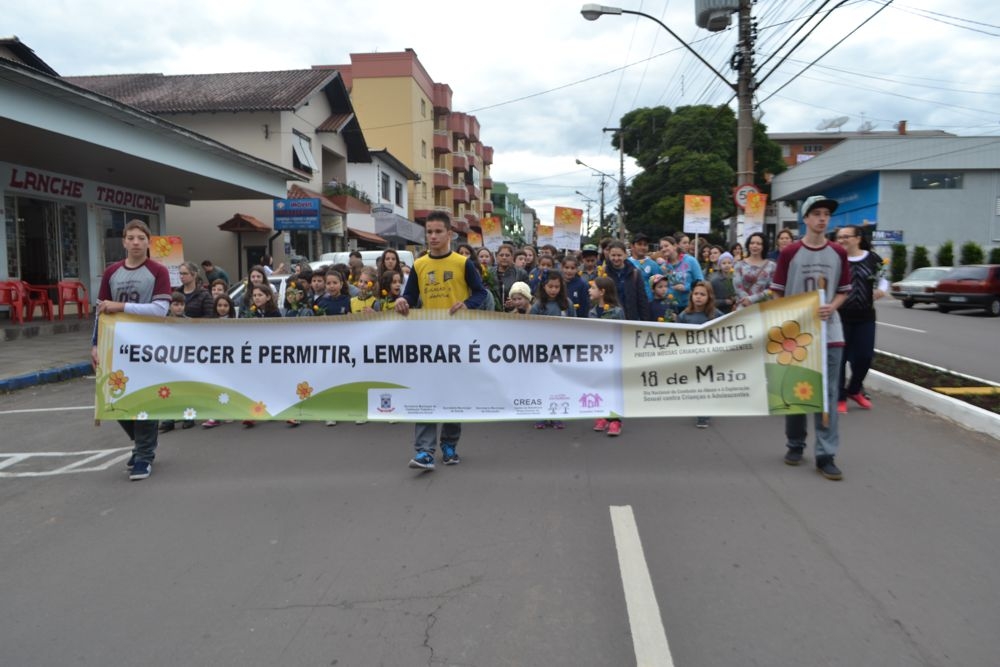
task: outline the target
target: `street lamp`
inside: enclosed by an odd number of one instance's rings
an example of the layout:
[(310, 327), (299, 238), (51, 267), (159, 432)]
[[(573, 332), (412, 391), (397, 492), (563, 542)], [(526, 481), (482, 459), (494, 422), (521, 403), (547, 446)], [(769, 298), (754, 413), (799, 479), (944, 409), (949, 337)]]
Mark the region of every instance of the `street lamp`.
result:
[[(753, 85), (752, 62), (752, 34), (750, 26), (750, 8), (751, 0), (739, 0), (740, 37), (739, 76), (737, 83), (732, 83), (704, 58), (665, 24), (654, 16), (642, 12), (590, 3), (583, 5), (580, 13), (587, 21), (594, 21), (603, 15), (615, 15), (630, 14), (644, 17), (653, 21), (665, 30), (732, 90), (736, 93), (739, 109), (737, 127), (737, 185), (754, 182), (752, 97)], [(729, 239), (732, 244), (737, 241), (737, 226), (734, 221), (730, 228)]]

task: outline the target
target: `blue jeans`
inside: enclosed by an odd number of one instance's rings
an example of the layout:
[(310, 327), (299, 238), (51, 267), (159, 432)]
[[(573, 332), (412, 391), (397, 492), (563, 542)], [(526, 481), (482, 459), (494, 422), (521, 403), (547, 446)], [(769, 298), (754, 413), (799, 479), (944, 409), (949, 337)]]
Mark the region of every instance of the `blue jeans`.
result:
[[(815, 413), (814, 418), (814, 425), (816, 433), (815, 456), (827, 455), (835, 456), (839, 447), (837, 396), (839, 390), (841, 362), (843, 347), (828, 347), (826, 357), (827, 380), (826, 393), (829, 406), (828, 419), (828, 426), (823, 427), (823, 413)], [(807, 415), (786, 415), (785, 420), (785, 430), (788, 447), (798, 447), (805, 448), (807, 433)]]
[(155, 452), (158, 442), (158, 432), (159, 422), (155, 420), (137, 420), (135, 421), (119, 421), (120, 424), (134, 444), (132, 452), (136, 461), (152, 463), (155, 457)]
[[(839, 400), (843, 401), (850, 395), (855, 395), (861, 392), (864, 379), (870, 369), (874, 356), (876, 322), (872, 320), (859, 322), (842, 322), (845, 341), (844, 351), (840, 366), (840, 383)], [(846, 368), (849, 363), (851, 370), (850, 381), (847, 382)]]
[[(415, 426), (415, 442), (414, 447), (417, 452), (425, 451), (432, 454), (434, 453), (438, 443), (438, 423), (417, 423)], [(461, 434), (461, 423), (441, 423), (440, 442), (453, 445), (457, 445)]]

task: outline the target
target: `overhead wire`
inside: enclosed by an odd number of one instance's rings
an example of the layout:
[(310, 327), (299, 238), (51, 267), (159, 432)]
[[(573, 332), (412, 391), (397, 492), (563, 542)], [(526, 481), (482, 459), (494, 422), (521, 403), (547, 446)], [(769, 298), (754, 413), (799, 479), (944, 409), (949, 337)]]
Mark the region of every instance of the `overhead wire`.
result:
[(802, 74), (827, 55), (854, 34), (888, 7), (895, 0), (887, 0), (887, 2), (879, 7), (876, 11), (857, 26), (837, 41), (799, 72), (791, 77), (774, 91), (760, 101), (760, 105), (764, 103), (798, 78)]

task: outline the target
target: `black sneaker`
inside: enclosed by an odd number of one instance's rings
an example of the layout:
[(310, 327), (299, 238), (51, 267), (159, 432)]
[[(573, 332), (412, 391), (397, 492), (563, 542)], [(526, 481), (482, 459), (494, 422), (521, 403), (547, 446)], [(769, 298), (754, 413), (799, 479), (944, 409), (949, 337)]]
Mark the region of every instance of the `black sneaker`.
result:
[(784, 459), (784, 463), (791, 466), (796, 466), (801, 464), (803, 460), (803, 453), (804, 447), (798, 446), (787, 446), (787, 451)]
[(128, 478), (133, 481), (143, 480), (147, 478), (151, 475), (151, 463), (144, 461), (136, 461), (132, 467)]
[(454, 465), (460, 463), (461, 459), (457, 453), (455, 445), (450, 443), (441, 443), (442, 461), (445, 465)]
[(409, 461), (409, 467), (417, 469), (433, 470), (435, 466), (433, 455), (429, 452), (425, 451), (420, 451)]
[(182, 424), (182, 429), (185, 429), (184, 430), (193, 428), (195, 425), (193, 421), (191, 420), (185, 420)]
[(165, 420), (160, 422), (159, 429), (159, 433), (164, 433), (169, 432), (175, 429), (175, 424), (173, 420)]
[(701, 429), (708, 428), (709, 424), (709, 417), (696, 417), (696, 427)]
[(833, 455), (816, 456), (816, 468), (818, 473), (830, 480), (838, 481), (843, 479), (842, 471), (836, 466)]
[(125, 466), (126, 472), (130, 472), (135, 462), (135, 454), (133, 453), (126, 462)]

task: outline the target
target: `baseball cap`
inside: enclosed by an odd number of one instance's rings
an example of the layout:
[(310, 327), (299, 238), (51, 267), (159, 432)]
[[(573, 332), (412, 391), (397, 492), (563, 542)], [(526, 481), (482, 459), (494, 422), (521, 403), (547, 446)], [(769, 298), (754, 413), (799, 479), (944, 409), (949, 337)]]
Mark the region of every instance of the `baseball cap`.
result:
[(666, 280), (666, 276), (662, 274), (654, 274), (649, 278), (649, 282), (650, 288), (654, 288), (660, 280)]
[(526, 299), (531, 300), (531, 293), (529, 285), (524, 282), (520, 281), (513, 283), (509, 291), (509, 296), (513, 296), (517, 294), (522, 296)]
[(588, 244), (583, 246), (581, 253), (583, 255), (593, 254), (596, 255), (600, 253), (596, 245), (592, 244)]
[(809, 214), (812, 209), (819, 206), (829, 209), (831, 214), (838, 208), (838, 202), (821, 195), (815, 195), (809, 197), (804, 201), (801, 209), (803, 217)]
[(643, 233), (636, 233), (632, 239), (632, 243), (646, 242), (647, 243), (650, 241), (649, 237)]

